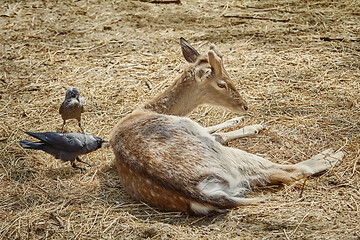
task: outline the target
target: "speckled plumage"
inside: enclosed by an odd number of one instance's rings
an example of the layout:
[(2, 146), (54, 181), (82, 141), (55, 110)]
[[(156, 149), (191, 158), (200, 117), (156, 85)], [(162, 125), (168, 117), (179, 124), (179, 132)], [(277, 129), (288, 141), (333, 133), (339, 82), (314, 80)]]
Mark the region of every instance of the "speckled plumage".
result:
[(63, 120), (63, 124), (62, 129), (62, 131), (66, 123), (66, 120), (72, 119), (76, 119), (81, 130), (82, 130), (83, 133), (84, 131), (81, 125), (81, 115), (84, 111), (83, 103), (81, 98), (80, 97), (80, 93), (78, 89), (76, 88), (69, 88), (66, 93), (64, 102), (61, 105), (59, 109), (59, 113), (61, 114)]

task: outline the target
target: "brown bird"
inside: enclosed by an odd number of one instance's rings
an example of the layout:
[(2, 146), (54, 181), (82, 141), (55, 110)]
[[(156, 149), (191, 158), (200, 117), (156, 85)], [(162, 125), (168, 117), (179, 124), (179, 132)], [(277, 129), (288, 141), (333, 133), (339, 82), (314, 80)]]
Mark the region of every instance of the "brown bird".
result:
[(78, 124), (83, 133), (84, 133), (84, 131), (81, 125), (81, 113), (85, 111), (83, 105), (82, 100), (80, 97), (80, 93), (78, 89), (76, 88), (69, 88), (66, 93), (64, 102), (61, 105), (59, 109), (59, 113), (61, 114), (63, 120), (62, 133), (67, 119), (76, 119), (78, 120)]

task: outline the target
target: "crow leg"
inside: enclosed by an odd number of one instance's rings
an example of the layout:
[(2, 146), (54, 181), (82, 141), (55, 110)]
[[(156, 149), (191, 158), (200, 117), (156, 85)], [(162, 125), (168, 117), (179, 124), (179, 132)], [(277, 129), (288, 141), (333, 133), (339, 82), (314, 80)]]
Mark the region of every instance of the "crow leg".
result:
[(74, 161), (73, 162), (72, 160), (71, 165), (74, 169), (79, 169), (81, 171), (85, 171), (86, 169), (87, 168), (83, 168), (76, 165)]
[(81, 121), (79, 121), (78, 125), (82, 131), (83, 134), (85, 134), (85, 133), (81, 125)]
[(63, 133), (64, 128), (66, 121), (65, 119), (63, 122), (63, 123), (61, 131)]
[(90, 167), (91, 167), (94, 166), (89, 163), (83, 161), (78, 157), (76, 157), (76, 159), (77, 161), (85, 164)]

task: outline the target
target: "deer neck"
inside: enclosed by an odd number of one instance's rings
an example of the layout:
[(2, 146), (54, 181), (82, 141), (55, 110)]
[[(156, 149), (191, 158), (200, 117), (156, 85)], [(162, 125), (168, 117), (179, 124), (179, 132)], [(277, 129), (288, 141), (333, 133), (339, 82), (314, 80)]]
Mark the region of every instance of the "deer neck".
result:
[(162, 93), (153, 99), (143, 106), (144, 109), (156, 112), (156, 113), (183, 116), (187, 115), (198, 106), (202, 104), (202, 95), (199, 91), (198, 88), (194, 87), (195, 80), (193, 71), (190, 69), (184, 71), (182, 75), (174, 81), (174, 83), (170, 86)]

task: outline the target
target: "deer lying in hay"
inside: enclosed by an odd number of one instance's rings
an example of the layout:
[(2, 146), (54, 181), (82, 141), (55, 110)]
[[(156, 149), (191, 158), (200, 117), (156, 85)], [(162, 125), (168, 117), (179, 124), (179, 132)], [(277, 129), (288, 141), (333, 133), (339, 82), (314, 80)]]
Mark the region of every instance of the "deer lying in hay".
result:
[(248, 108), (246, 103), (239, 94), (223, 66), (222, 56), (212, 44), (206, 56), (201, 55), (182, 38), (180, 43), (184, 57), (190, 64), (166, 91), (124, 118), (114, 128), (110, 142), (114, 152), (117, 169), (123, 186), (130, 195), (153, 206), (168, 210), (203, 215), (214, 211), (221, 212), (227, 209), (255, 202), (259, 199), (244, 198), (244, 193), (257, 185), (262, 185), (293, 182), (328, 169), (334, 166), (344, 156), (343, 152), (335, 152), (329, 149), (305, 161), (291, 165), (283, 165), (274, 163), (256, 155), (234, 148), (224, 146), (218, 142), (223, 142), (223, 137), (230, 135), (234, 138), (231, 132), (224, 135), (212, 135), (203, 127), (186, 117), (182, 117), (201, 104), (209, 104), (221, 106), (238, 113), (244, 113)]

